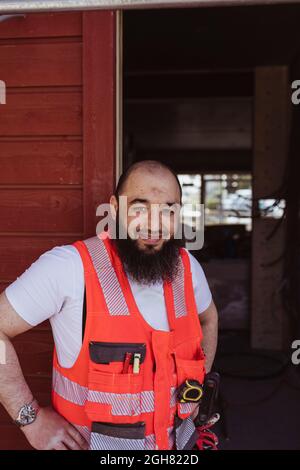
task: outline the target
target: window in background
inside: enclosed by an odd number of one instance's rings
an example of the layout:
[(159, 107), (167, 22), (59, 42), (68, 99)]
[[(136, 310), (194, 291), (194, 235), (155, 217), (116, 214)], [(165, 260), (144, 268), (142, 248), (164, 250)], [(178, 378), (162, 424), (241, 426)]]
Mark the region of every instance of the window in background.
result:
[[(252, 178), (250, 174), (238, 173), (221, 173), (216, 174), (178, 174), (179, 180), (182, 186), (182, 200), (183, 204), (194, 204), (204, 203), (205, 209), (205, 226), (222, 225), (233, 225), (240, 224), (245, 225), (245, 230), (250, 231), (252, 227), (251, 213), (252, 209)], [(184, 213), (185, 219), (190, 225), (194, 225), (195, 217), (200, 216), (198, 212), (189, 207)]]
[(205, 210), (205, 225), (243, 224), (249, 232), (252, 227), (251, 213), (252, 209), (252, 179), (250, 174), (230, 174), (207, 174), (203, 175), (203, 187)]
[(196, 205), (201, 203), (201, 188), (202, 178), (200, 174), (179, 174), (178, 176), (180, 183), (182, 187), (182, 196), (183, 210), (182, 214), (184, 218), (185, 223), (192, 227), (195, 227), (196, 218), (200, 216), (199, 208), (196, 207)]

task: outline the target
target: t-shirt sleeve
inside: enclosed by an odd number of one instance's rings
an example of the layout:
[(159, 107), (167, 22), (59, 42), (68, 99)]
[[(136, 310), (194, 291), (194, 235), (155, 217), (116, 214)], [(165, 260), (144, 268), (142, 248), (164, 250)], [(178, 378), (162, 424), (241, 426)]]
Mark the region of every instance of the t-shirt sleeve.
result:
[(64, 303), (74, 292), (74, 276), (73, 261), (75, 247), (68, 245), (58, 246), (44, 253), (21, 275), (4, 290), (8, 300), (17, 313), (28, 323), (33, 326), (37, 325), (59, 313)]
[(193, 281), (194, 292), (198, 313), (200, 314), (206, 310), (209, 306), (212, 300), (212, 296), (205, 274), (201, 265), (192, 254), (187, 251), (189, 255), (191, 265), (191, 269)]

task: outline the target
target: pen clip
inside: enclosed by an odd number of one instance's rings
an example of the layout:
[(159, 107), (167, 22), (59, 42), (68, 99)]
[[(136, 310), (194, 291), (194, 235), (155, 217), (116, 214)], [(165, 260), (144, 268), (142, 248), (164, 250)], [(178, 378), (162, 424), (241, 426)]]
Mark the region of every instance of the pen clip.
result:
[(133, 360), (133, 372), (134, 374), (138, 374), (140, 371), (140, 367), (141, 353), (134, 353)]

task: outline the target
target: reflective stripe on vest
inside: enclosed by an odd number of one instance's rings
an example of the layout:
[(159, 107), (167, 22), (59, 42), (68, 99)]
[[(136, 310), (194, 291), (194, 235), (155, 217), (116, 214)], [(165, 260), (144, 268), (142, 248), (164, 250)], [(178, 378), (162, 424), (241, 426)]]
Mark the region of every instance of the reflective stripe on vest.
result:
[(96, 237), (92, 237), (84, 241), (90, 255), (100, 283), (110, 315), (129, 315), (129, 310), (120, 285), (106, 249), (103, 242)]
[[(88, 440), (90, 436), (90, 450), (153, 450), (156, 448), (155, 437), (153, 434), (146, 436), (142, 439), (131, 439), (109, 436), (108, 435), (91, 432), (91, 434), (88, 428), (84, 429), (78, 429)], [(176, 446), (177, 450), (192, 449), (194, 446), (198, 437), (198, 433), (191, 418), (182, 421), (180, 425), (174, 430), (174, 428), (168, 428), (169, 449), (172, 449), (176, 439)]]
[[(53, 377), (52, 386), (54, 391), (63, 398), (77, 405), (83, 406), (88, 401), (103, 404), (107, 404), (111, 405), (111, 414), (117, 416), (138, 415), (142, 413), (149, 413), (154, 412), (154, 391), (142, 391), (141, 393), (131, 394), (112, 393), (108, 392), (102, 392), (91, 390), (76, 383), (63, 376), (60, 372), (53, 368)], [(189, 413), (195, 409), (195, 404), (191, 403), (180, 404), (183, 413)], [(176, 388), (171, 386), (170, 401), (170, 408), (176, 406)]]
[(184, 269), (181, 257), (179, 260), (178, 273), (174, 280), (172, 284), (172, 288), (174, 299), (174, 305), (176, 318), (180, 318), (187, 315), (187, 309), (185, 301), (184, 284), (183, 280), (184, 278)]

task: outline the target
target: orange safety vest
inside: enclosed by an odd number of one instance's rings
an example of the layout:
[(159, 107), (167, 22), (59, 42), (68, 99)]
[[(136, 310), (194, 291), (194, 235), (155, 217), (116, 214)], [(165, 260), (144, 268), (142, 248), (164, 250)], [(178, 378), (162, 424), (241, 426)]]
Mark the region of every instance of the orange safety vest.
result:
[[(164, 295), (170, 331), (155, 330), (144, 319), (137, 306), (121, 261), (107, 234), (103, 233), (86, 240), (73, 243), (80, 253), (84, 268), (87, 304), (86, 325), (83, 342), (78, 358), (70, 369), (61, 367), (54, 348), (53, 367), (52, 402), (56, 411), (76, 427), (89, 442), (91, 450), (115, 450), (190, 449), (194, 446), (198, 435), (191, 415), (199, 404), (192, 403), (179, 403), (176, 397), (178, 387), (187, 379), (195, 379), (203, 384), (205, 372), (204, 362), (205, 357), (201, 347), (202, 333), (194, 296), (189, 257), (184, 249), (180, 249), (180, 264), (177, 276), (172, 283), (164, 282)], [(140, 365), (138, 373), (130, 362), (127, 372), (123, 370), (126, 352), (140, 353)]]

